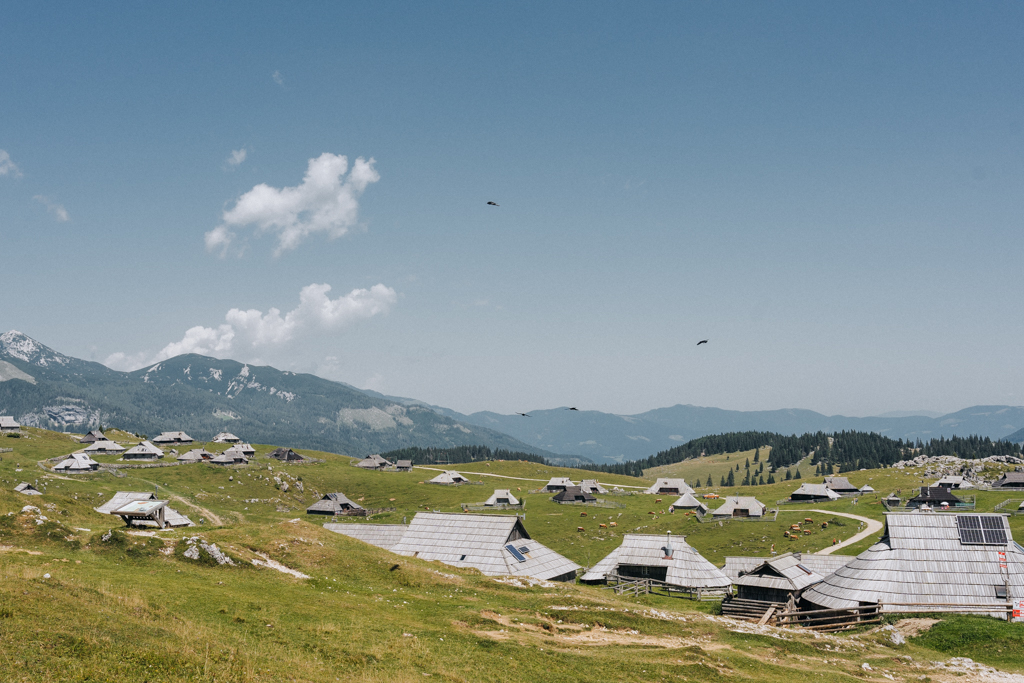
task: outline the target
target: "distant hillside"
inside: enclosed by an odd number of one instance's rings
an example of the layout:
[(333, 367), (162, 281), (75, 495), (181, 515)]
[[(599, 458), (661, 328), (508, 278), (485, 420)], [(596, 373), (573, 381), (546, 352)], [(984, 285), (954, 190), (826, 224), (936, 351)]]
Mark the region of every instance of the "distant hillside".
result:
[(183, 355), (131, 373), (116, 372), (102, 365), (65, 356), (18, 332), (0, 334), (0, 414), (13, 415), (24, 424), (59, 430), (85, 431), (103, 423), (150, 435), (166, 430), (183, 430), (200, 440), (210, 439), (219, 431), (228, 430), (253, 443), (271, 443), (343, 453), (356, 456), (414, 446), (444, 448), (473, 445), (545, 455), (552, 454), (496, 431), (446, 417), (425, 406), (406, 405), (366, 394), (350, 386), (313, 376), (196, 355)]
[[(997, 439), (1004, 438), (1024, 428), (1024, 408), (1005, 406), (977, 406), (936, 418), (924, 416), (855, 418), (840, 416), (826, 416), (813, 411), (796, 409), (744, 412), (677, 404), (635, 415), (617, 415), (588, 410), (570, 411), (563, 408), (529, 411), (530, 418), (483, 411), (466, 415), (435, 406), (438, 412), (453, 419), (503, 432), (538, 448), (557, 453), (579, 455), (599, 463), (623, 462), (640, 459), (704, 436), (733, 432), (755, 431), (781, 434), (830, 433), (845, 431), (872, 432), (894, 439), (929, 441), (933, 438), (976, 435)], [(1024, 431), (1015, 436), (1017, 441), (1024, 441)]]

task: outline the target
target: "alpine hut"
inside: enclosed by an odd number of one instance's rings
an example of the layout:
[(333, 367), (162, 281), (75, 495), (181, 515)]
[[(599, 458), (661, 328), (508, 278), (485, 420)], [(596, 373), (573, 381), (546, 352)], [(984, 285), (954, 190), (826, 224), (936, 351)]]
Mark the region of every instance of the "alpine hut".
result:
[(394, 464), (377, 454), (373, 454), (353, 464), (361, 468), (369, 470), (380, 470), (393, 465)]
[(90, 444), (99, 441), (108, 440), (106, 436), (99, 430), (92, 430), (78, 440), (83, 444)]
[(568, 478), (562, 477), (552, 477), (543, 489), (543, 492), (556, 493), (576, 485)]
[(608, 491), (595, 479), (590, 479), (581, 481), (580, 487), (584, 492), (595, 494), (606, 494)]
[[(794, 552), (793, 556), (799, 559), (801, 564), (824, 578), (853, 561), (855, 556), (832, 554), (826, 555)], [(754, 556), (727, 556), (722, 570), (724, 574), (734, 581), (742, 575), (747, 574), (770, 558)]]
[(195, 526), (192, 521), (166, 505), (168, 501), (158, 500), (155, 494), (151, 492), (131, 492), (119, 491), (107, 502), (101, 506), (93, 509), (102, 514), (109, 514), (122, 517), (128, 526), (133, 526), (133, 522), (139, 521), (144, 525), (154, 524), (159, 528)]
[(931, 487), (934, 487), (950, 489), (964, 489), (973, 488), (973, 485), (962, 476), (947, 475), (941, 478), (932, 484)]
[(824, 478), (823, 484), (836, 493), (841, 495), (848, 494), (855, 494), (859, 493), (859, 489), (850, 483), (847, 477), (832, 476)]
[(214, 443), (225, 443), (234, 444), (240, 442), (240, 438), (228, 432), (221, 432), (216, 435), (213, 440)]
[(246, 462), (248, 462), (249, 458), (255, 455), (255, 450), (247, 444), (235, 444), (226, 449), (223, 453), (224, 454), (237, 460), (240, 458)]
[(204, 449), (192, 449), (176, 457), (176, 461), (184, 463), (190, 463), (208, 461), (217, 456), (216, 455)]
[(916, 512), (886, 513), (885, 529), (879, 542), (802, 594), (803, 605), (809, 609), (851, 609), (879, 603), (881, 612), (903, 612), (912, 607), (957, 613), (984, 613), (1006, 619), (1008, 599), (1024, 596), (1024, 549), (1013, 541), (1006, 514), (932, 514)]
[(804, 483), (790, 495), (790, 500), (795, 501), (804, 501), (821, 502), (840, 499), (840, 495), (824, 484), (816, 484)]
[(580, 579), (585, 582), (602, 582), (646, 578), (658, 581), (676, 589), (696, 593), (727, 591), (732, 582), (725, 574), (686, 543), (682, 537), (672, 538), (670, 534), (625, 534), (621, 545), (588, 570)]
[(488, 514), (480, 515), (457, 513), (421, 513), (415, 515), (402, 537), (390, 550), (395, 553), (427, 560), (436, 560), (452, 566), (476, 568), (488, 576), (513, 575), (553, 581), (573, 581), (579, 568), (577, 564), (532, 539), (526, 530), (521, 519), (516, 516)]
[(643, 492), (646, 494), (658, 494), (681, 495), (687, 493), (691, 493), (695, 490), (686, 483), (684, 478), (659, 478), (656, 483)]
[(249, 460), (246, 456), (239, 451), (230, 448), (219, 454), (209, 459), (208, 463), (219, 465), (228, 465), (247, 464)]
[(426, 483), (446, 485), (456, 485), (468, 483), (469, 481), (466, 477), (455, 471), (444, 471), (430, 480)]
[(708, 512), (709, 508), (702, 501), (698, 499), (691, 493), (685, 493), (669, 507), (674, 510), (694, 510), (702, 515)]
[(403, 472), (410, 472), (413, 467), (412, 460), (398, 460), (395, 465), (397, 470)]
[(520, 505), (520, 501), (512, 495), (509, 489), (497, 489), (492, 495), (483, 505), (490, 507), (497, 506), (516, 506)]
[(957, 497), (947, 488), (922, 486), (918, 495), (908, 501), (906, 505), (907, 509), (920, 508), (926, 506), (930, 508), (954, 508), (965, 503)]
[(98, 469), (99, 463), (95, 461), (87, 454), (83, 452), (77, 452), (71, 454), (52, 468), (54, 472), (75, 473), (94, 471)]
[(164, 452), (148, 441), (142, 441), (142, 442), (124, 452), (122, 458), (126, 460), (154, 460), (164, 457)]
[(765, 505), (753, 497), (747, 496), (726, 496), (724, 504), (712, 512), (714, 519), (737, 518), (759, 518), (765, 515), (767, 509)]
[(749, 571), (743, 571), (732, 581), (737, 587), (737, 605), (729, 605), (723, 602), (723, 614), (729, 615), (733, 611), (730, 607), (741, 608), (741, 612), (749, 612), (754, 603), (761, 603), (760, 613), (762, 614), (773, 605), (793, 609), (805, 589), (823, 580), (823, 576), (802, 563), (801, 558), (790, 552), (764, 560)]
[(101, 440), (95, 442), (82, 451), (88, 454), (118, 454), (123, 453), (126, 449), (113, 441), (107, 440)]
[(591, 493), (583, 491), (580, 486), (571, 486), (558, 493), (551, 499), (558, 503), (588, 503), (595, 502), (598, 500)]
[(25, 495), (42, 495), (42, 493), (31, 484), (27, 482), (22, 482), (15, 487), (13, 491), (21, 493)]
[(174, 431), (170, 432), (164, 432), (153, 439), (153, 443), (162, 444), (191, 444), (194, 439), (182, 431)]
[(321, 499), (306, 509), (307, 514), (333, 515), (346, 514), (358, 514), (359, 510), (365, 515), (365, 509), (340, 492), (325, 494)]
[(290, 448), (278, 448), (267, 455), (270, 457), (285, 462), (301, 462), (307, 459)]
[(0, 416), (0, 433), (19, 433), (21, 425), (11, 416)]
[(875, 489), (871, 486), (868, 484), (866, 484), (860, 488), (859, 492), (863, 494), (866, 493), (874, 493)]
[(1024, 488), (1024, 471), (1015, 471), (1011, 472), (1006, 472), (992, 484), (992, 488)]

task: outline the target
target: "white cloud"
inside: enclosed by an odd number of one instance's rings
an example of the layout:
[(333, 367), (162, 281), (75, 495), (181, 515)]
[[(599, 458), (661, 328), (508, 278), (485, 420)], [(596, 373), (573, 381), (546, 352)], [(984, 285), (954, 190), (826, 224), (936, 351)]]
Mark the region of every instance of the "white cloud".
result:
[(332, 239), (344, 235), (357, 221), (358, 199), (369, 184), (378, 181), (380, 176), (373, 166), (376, 160), (357, 158), (349, 173), (347, 156), (324, 153), (320, 157), (309, 160), (307, 171), (300, 185), (278, 189), (262, 183), (240, 197), (232, 208), (223, 213), (222, 224), (204, 235), (207, 249), (225, 255), (236, 235), (233, 230), (253, 225), (257, 234), (272, 232), (277, 233), (278, 243), (275, 255), (297, 246), (308, 236), (315, 233), (325, 233)]
[(255, 353), (282, 347), (295, 340), (312, 334), (333, 331), (359, 320), (387, 313), (397, 301), (397, 293), (391, 288), (379, 283), (368, 289), (354, 289), (346, 295), (333, 299), (328, 296), (332, 286), (325, 284), (311, 284), (301, 289), (299, 306), (283, 315), (277, 308), (271, 308), (265, 313), (257, 309), (244, 310), (233, 308), (225, 314), (225, 323), (215, 327), (196, 326), (187, 330), (181, 340), (168, 344), (155, 355), (114, 353), (103, 363), (116, 370), (137, 369), (178, 355), (190, 353), (219, 357), (235, 354), (242, 360), (251, 360)]
[(247, 154), (247, 149), (243, 147), (243, 148), (237, 150), (233, 150), (226, 161), (229, 166), (238, 166), (246, 160)]
[(279, 70), (275, 70), (271, 75), (272, 78), (277, 85), (284, 86), (284, 80), (283, 76)]
[(59, 222), (67, 222), (69, 219), (69, 215), (65, 208), (60, 204), (55, 202), (43, 195), (35, 195), (33, 199), (47, 208), (47, 211), (54, 215), (55, 219)]
[(17, 165), (12, 161), (8, 152), (0, 148), (0, 176), (12, 175), (15, 177), (20, 177), (23, 175)]

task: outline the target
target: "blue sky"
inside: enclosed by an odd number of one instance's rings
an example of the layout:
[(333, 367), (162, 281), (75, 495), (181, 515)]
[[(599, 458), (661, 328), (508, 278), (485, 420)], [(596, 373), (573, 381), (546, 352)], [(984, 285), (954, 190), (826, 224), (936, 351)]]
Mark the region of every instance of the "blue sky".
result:
[(854, 416), (909, 409), (949, 411), (976, 404), (1022, 404), (1022, 268), (1024, 7), (1016, 3), (629, 3), (105, 4), (7, 2), (0, 33), (0, 242), (7, 304), (0, 308), (0, 329), (17, 329), (63, 352), (129, 369), (187, 349), (300, 371), (463, 410), (513, 411), (568, 405), (627, 414), (681, 402), (746, 410), (798, 407)]

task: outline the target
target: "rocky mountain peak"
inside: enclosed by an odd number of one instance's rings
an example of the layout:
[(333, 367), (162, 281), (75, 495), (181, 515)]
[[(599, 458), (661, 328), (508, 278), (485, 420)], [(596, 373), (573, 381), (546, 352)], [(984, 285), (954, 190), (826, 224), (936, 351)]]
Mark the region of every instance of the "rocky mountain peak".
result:
[(55, 365), (66, 366), (71, 363), (72, 359), (51, 349), (15, 329), (0, 335), (0, 355), (5, 355), (41, 367), (50, 367)]

